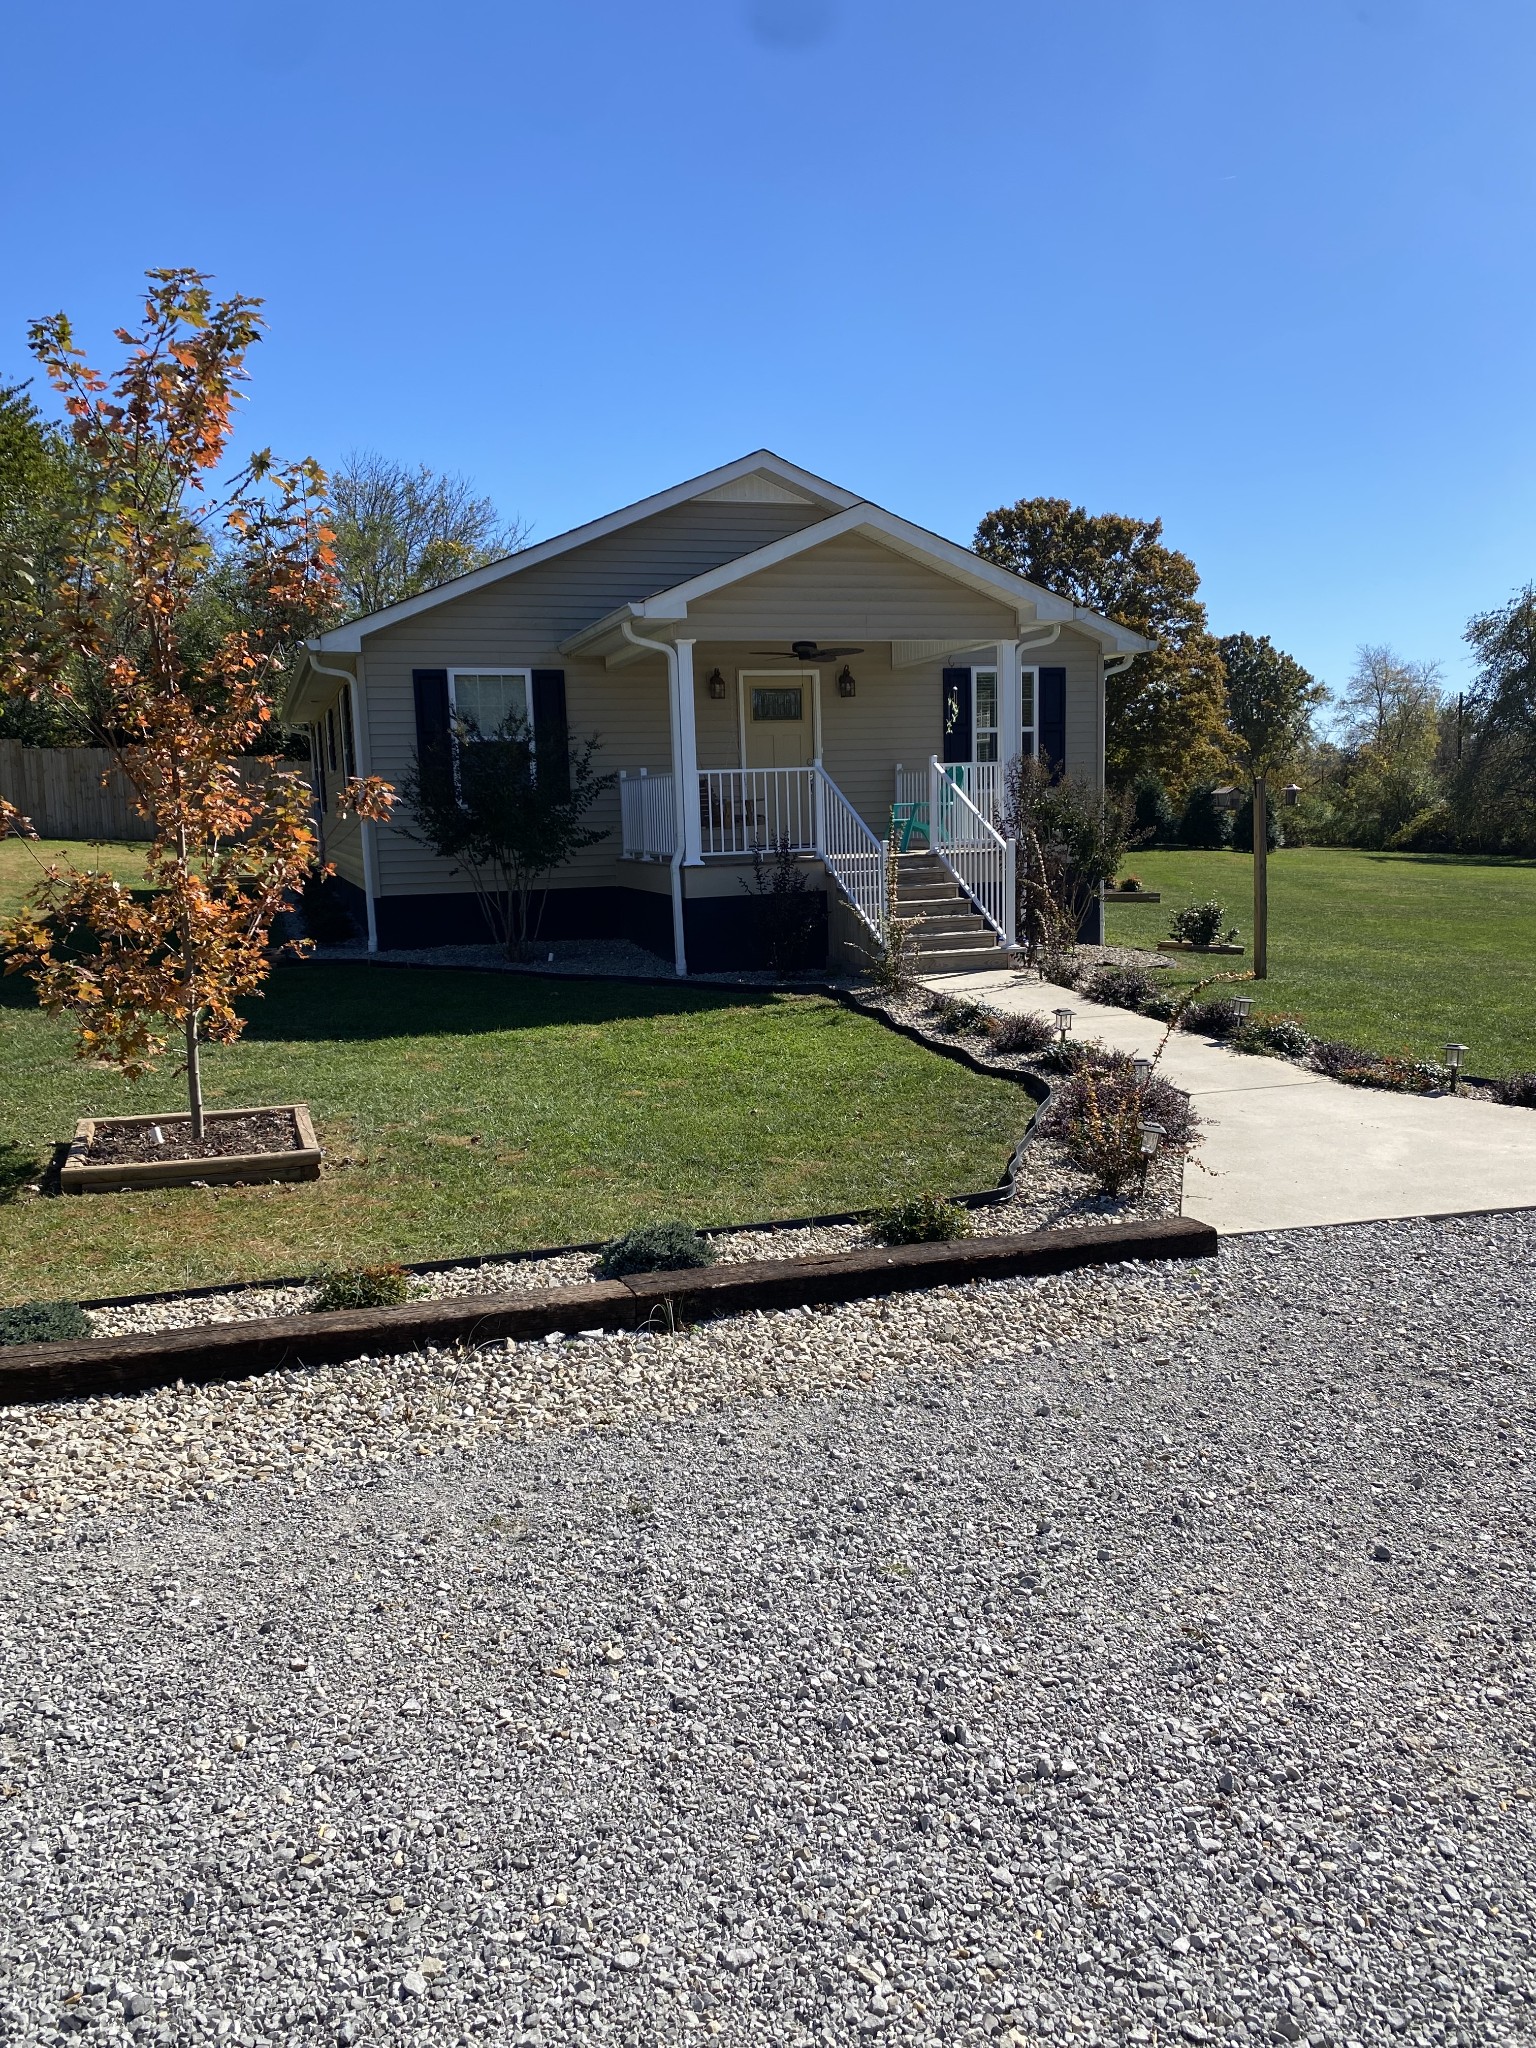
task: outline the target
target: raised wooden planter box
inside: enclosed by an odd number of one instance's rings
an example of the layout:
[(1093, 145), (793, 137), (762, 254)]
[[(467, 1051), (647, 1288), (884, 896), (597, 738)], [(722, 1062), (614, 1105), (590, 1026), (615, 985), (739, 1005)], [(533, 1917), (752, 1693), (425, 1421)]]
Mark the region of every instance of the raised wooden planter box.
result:
[(1116, 903), (1136, 903), (1155, 904), (1161, 902), (1161, 892), (1156, 890), (1121, 890), (1106, 888), (1104, 892), (1104, 901)]
[(257, 1114), (292, 1116), (295, 1143), (280, 1151), (202, 1156), (180, 1159), (86, 1163), (98, 1133), (111, 1129), (144, 1129), (188, 1122), (184, 1115), (166, 1114), (104, 1119), (81, 1119), (60, 1172), (60, 1188), (65, 1193), (114, 1192), (126, 1189), (207, 1184), (254, 1183), (318, 1179), (323, 1157), (306, 1104), (206, 1112), (206, 1124)]
[(1235, 956), (1243, 954), (1247, 949), (1242, 945), (1225, 944), (1201, 945), (1191, 942), (1166, 939), (1158, 942), (1157, 951)]

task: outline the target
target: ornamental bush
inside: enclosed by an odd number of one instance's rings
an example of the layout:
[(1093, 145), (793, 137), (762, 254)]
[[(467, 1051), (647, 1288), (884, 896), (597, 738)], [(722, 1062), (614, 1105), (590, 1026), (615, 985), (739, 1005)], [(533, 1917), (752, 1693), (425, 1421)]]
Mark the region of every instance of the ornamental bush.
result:
[(1041, 1012), (1027, 1012), (1015, 1015), (1000, 1015), (992, 1018), (987, 1027), (991, 1047), (997, 1051), (1028, 1056), (1038, 1054), (1050, 1046), (1056, 1037), (1055, 1027), (1050, 1018)]
[(1230, 1039), (1238, 1032), (1243, 1020), (1236, 999), (1228, 997), (1214, 997), (1193, 1003), (1182, 1012), (1180, 1019), (1181, 1028), (1189, 1032), (1203, 1034), (1219, 1040)]
[(1236, 927), (1226, 927), (1226, 910), (1219, 901), (1212, 900), (1187, 906), (1175, 913), (1171, 921), (1170, 936), (1174, 941), (1201, 946), (1210, 946), (1219, 943), (1235, 943), (1239, 934)]
[(326, 1269), (316, 1274), (312, 1282), (315, 1292), (309, 1304), (310, 1312), (321, 1313), (397, 1306), (411, 1298), (413, 1287), (412, 1276), (401, 1266), (390, 1262), (356, 1269)]
[(643, 1225), (604, 1244), (598, 1262), (598, 1273), (605, 1278), (617, 1278), (636, 1273), (707, 1267), (715, 1262), (716, 1254), (710, 1241), (689, 1224), (679, 1221), (666, 1221)]
[(1140, 1011), (1154, 992), (1154, 984), (1145, 970), (1134, 964), (1101, 966), (1090, 979), (1084, 992), (1089, 1001)]
[(1314, 1042), (1299, 1019), (1287, 1014), (1251, 1018), (1238, 1027), (1231, 1040), (1234, 1048), (1244, 1052), (1299, 1060), (1305, 1057)]
[(32, 1302), (0, 1309), (0, 1345), (28, 1344), (88, 1337), (92, 1334), (90, 1322), (82, 1309), (72, 1302)]
[(948, 1199), (930, 1192), (917, 1192), (873, 1218), (873, 1233), (880, 1242), (892, 1246), (953, 1240), (971, 1235), (971, 1224), (968, 1212)]
[(1496, 1102), (1506, 1105), (1536, 1109), (1536, 1072), (1528, 1071), (1513, 1073), (1495, 1081), (1492, 1085), (1493, 1098)]

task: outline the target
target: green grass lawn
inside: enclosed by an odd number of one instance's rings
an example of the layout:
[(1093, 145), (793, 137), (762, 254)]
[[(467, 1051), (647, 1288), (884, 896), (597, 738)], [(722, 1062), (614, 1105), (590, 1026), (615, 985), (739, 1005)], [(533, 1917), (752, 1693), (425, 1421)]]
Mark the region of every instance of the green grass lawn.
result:
[[(1468, 1044), (1468, 1071), (1490, 1075), (1536, 1068), (1536, 862), (1370, 852), (1352, 849), (1297, 848), (1278, 851), (1269, 860), (1270, 975), (1257, 991), (1261, 1008), (1295, 1013), (1315, 1035), (1347, 1039), (1370, 1050), (1439, 1057), (1447, 1039)], [(1106, 936), (1113, 944), (1150, 946), (1167, 933), (1171, 912), (1186, 904), (1214, 897), (1224, 903), (1246, 946), (1252, 939), (1252, 856), (1220, 851), (1151, 851), (1128, 856), (1125, 868), (1163, 896), (1159, 906), (1109, 905)], [(1250, 963), (1245, 959), (1181, 965), (1177, 979)]]
[(50, 860), (66, 858), (82, 869), (103, 869), (129, 884), (142, 885), (147, 844), (116, 842), (89, 842), (49, 839), (30, 840), (11, 838), (0, 841), (0, 919), (14, 915), (40, 880)]
[[(57, 1198), (19, 1196), (0, 1209), (2, 1299), (75, 1298), (307, 1272), (322, 1264), (427, 1259), (603, 1238), (644, 1220), (675, 1217), (710, 1226), (876, 1205), (918, 1185), (953, 1193), (995, 1184), (1031, 1109), (1020, 1089), (980, 1077), (825, 999), (700, 988), (670, 988), (332, 964), (279, 968), (237, 1046), (208, 1050), (205, 1081), (211, 1107), (306, 1100), (329, 1158), (320, 1183)], [(77, 1116), (183, 1108), (182, 1084), (171, 1070), (136, 1085), (73, 1058), (69, 1028), (38, 1013), (25, 982), (0, 982), (0, 1044), (7, 1091), (0, 1122), (13, 1182), (72, 1133)]]

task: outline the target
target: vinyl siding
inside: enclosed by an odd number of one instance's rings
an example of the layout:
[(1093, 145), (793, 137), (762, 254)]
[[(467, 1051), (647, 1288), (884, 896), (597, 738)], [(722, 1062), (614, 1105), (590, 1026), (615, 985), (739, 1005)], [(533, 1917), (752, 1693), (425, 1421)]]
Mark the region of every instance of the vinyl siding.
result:
[[(695, 503), (367, 636), (364, 662), (372, 772), (399, 786), (414, 768), (416, 745), (412, 675), (415, 668), (563, 668), (572, 740), (601, 736), (600, 770), (670, 769), (665, 661), (655, 655), (609, 671), (601, 662), (563, 659), (558, 643), (598, 617), (808, 522), (800, 507)], [(696, 605), (685, 630), (694, 634), (695, 697), (700, 767), (735, 767), (739, 761), (738, 671), (790, 663), (754, 653), (803, 637), (864, 647), (849, 663), (858, 682), (854, 699), (839, 698), (834, 683), (841, 661), (822, 666), (823, 757), (827, 771), (875, 830), (887, 827), (896, 765), (921, 766), (940, 745), (942, 661), (897, 672), (890, 662), (891, 640), (1011, 634), (1015, 623), (1007, 609), (897, 553), (857, 536), (843, 536)], [(1068, 631), (1033, 659), (1068, 668), (1068, 757), (1075, 772), (1089, 767), (1097, 751), (1099, 668), (1097, 643)], [(554, 877), (556, 885), (666, 887), (666, 869), (622, 861), (617, 788), (604, 795), (590, 821), (607, 835)], [(378, 888), (385, 897), (468, 887), (399, 827), (377, 832)], [(728, 683), (724, 702), (709, 699), (706, 678), (718, 666)], [(344, 874), (362, 882), (361, 857), (349, 852)], [(984, 649), (953, 658), (980, 665), (990, 657)]]

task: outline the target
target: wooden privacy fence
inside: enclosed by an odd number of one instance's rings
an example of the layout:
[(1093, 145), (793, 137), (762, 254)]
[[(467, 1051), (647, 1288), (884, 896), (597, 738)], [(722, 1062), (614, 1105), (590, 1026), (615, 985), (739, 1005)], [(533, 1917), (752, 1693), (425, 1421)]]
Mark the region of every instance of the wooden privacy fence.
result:
[[(105, 749), (28, 747), (14, 741), (0, 740), (0, 794), (14, 804), (44, 838), (147, 841), (150, 829), (134, 809), (130, 788)], [(247, 780), (264, 779), (273, 764), (264, 758), (251, 757), (241, 765)], [(284, 762), (286, 768), (303, 770), (301, 762)]]

